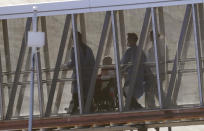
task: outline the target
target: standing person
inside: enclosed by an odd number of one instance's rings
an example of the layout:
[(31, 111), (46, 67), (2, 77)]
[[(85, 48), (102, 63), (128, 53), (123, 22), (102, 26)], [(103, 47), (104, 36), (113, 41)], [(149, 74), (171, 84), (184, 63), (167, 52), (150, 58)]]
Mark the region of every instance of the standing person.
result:
[[(155, 102), (155, 98), (154, 97), (156, 96), (158, 100), (158, 95), (156, 70), (156, 65), (152, 66), (148, 66), (149, 71), (145, 74), (147, 74), (148, 81), (147, 83), (150, 88), (146, 88), (148, 89), (144, 92), (146, 92), (146, 96), (145, 100), (147, 104), (148, 108), (155, 108), (156, 106)], [(168, 76), (166, 74), (167, 66), (165, 63), (168, 57), (168, 49), (164, 42), (163, 44), (161, 41), (162, 37), (158, 32), (157, 39), (157, 49), (159, 64), (159, 71), (161, 87), (163, 87), (162, 85), (166, 83), (167, 82), (164, 82), (168, 80)], [(154, 40), (153, 33), (152, 29), (149, 33), (149, 42), (148, 42), (145, 50), (147, 58), (147, 62), (155, 63), (155, 59), (154, 44)], [(164, 97), (164, 92), (163, 88), (161, 88), (161, 93), (163, 99)]]
[[(84, 103), (87, 97), (88, 91), (89, 90), (92, 73), (94, 67), (95, 61), (95, 59), (91, 48), (86, 45), (82, 40), (82, 36), (80, 32), (78, 32), (78, 36), (79, 52), (80, 65), (79, 66), (81, 69), (81, 85), (83, 89), (83, 93), (84, 101)], [(74, 79), (72, 82), (72, 91), (71, 89), (72, 95), (72, 99), (70, 103), (69, 111), (72, 113), (74, 113), (78, 112), (78, 105), (79, 107), (78, 100), (77, 83), (76, 77), (77, 73), (76, 75), (75, 59), (74, 48), (72, 48), (71, 51), (71, 60), (66, 64), (66, 68), (71, 69), (73, 69), (72, 78)]]
[[(147, 61), (150, 62), (155, 62), (155, 57), (154, 46), (154, 42), (153, 31), (150, 31), (149, 34), (149, 42), (147, 48), (144, 50), (148, 50), (146, 51)], [(166, 48), (167, 47), (163, 44), (165, 43), (161, 43), (160, 38), (161, 37), (159, 33), (157, 36), (158, 41), (157, 42), (158, 58), (160, 63), (161, 62), (165, 62), (167, 55), (166, 57), (166, 53), (168, 53), (168, 50), (164, 48)], [(159, 70), (159, 71), (163, 76), (165, 72), (165, 68), (166, 68), (164, 63), (161, 63), (159, 67), (160, 67)], [(152, 71), (155, 75), (156, 73), (156, 68), (154, 67), (155, 68), (151, 68)], [(163, 81), (165, 80), (162, 80), (166, 78), (164, 77), (159, 78)]]
[[(127, 36), (127, 46), (129, 47), (126, 51), (121, 61), (122, 67), (122, 73), (124, 74), (126, 73), (125, 77), (124, 90), (124, 94), (125, 96), (129, 95), (127, 94), (131, 83), (131, 78), (133, 71), (133, 66), (134, 68), (133, 61), (134, 61), (133, 58), (136, 58), (137, 60), (137, 46), (136, 44), (138, 40), (138, 36), (134, 33), (128, 33)], [(134, 86), (133, 94), (130, 107), (134, 109), (140, 109), (143, 107), (138, 103), (138, 99), (143, 95), (144, 91), (145, 82), (144, 81), (144, 67), (143, 65), (145, 60), (145, 56), (144, 53), (142, 53), (141, 58), (139, 62), (139, 68), (137, 74), (138, 74), (136, 78), (133, 80), (135, 81)]]

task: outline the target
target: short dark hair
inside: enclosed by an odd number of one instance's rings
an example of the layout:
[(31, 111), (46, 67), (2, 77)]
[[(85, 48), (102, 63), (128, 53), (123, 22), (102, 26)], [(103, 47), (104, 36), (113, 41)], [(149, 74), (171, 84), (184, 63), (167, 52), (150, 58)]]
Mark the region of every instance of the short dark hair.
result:
[(82, 36), (81, 32), (77, 32), (77, 35), (80, 40), (82, 37)]
[(128, 38), (134, 39), (136, 42), (138, 39), (138, 37), (136, 33), (127, 33)]
[[(153, 41), (154, 37), (153, 30), (151, 30), (149, 31), (150, 39), (151, 40)], [(157, 33), (157, 37), (160, 37), (160, 33), (158, 31)]]
[[(78, 39), (82, 39), (82, 36), (81, 32), (77, 31), (77, 35)], [(71, 37), (73, 40), (73, 34), (72, 32)]]
[(105, 56), (103, 60), (103, 65), (111, 65), (112, 63), (112, 58), (109, 56)]

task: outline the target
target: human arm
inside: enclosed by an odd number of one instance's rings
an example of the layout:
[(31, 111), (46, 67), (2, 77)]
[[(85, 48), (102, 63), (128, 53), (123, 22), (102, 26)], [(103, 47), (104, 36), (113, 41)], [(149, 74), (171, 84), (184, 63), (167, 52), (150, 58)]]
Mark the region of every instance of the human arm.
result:
[(62, 67), (64, 69), (73, 69), (75, 66), (75, 59), (74, 48), (71, 49), (71, 54), (70, 59), (67, 63), (63, 64)]
[(129, 50), (127, 50), (123, 56), (120, 62), (121, 66), (121, 71), (122, 73), (126, 72), (128, 67), (129, 67), (128, 64), (128, 63), (130, 60)]

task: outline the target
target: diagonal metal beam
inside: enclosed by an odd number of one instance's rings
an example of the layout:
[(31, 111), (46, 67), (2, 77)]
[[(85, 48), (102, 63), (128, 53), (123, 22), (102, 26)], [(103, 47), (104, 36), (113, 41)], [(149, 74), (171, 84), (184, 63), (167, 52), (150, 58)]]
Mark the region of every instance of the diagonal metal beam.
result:
[[(125, 37), (126, 39), (125, 32), (125, 26), (124, 19), (124, 15), (123, 11), (117, 11), (119, 19), (119, 25), (120, 35), (121, 41), (122, 53), (123, 55), (126, 49), (126, 41)], [(111, 24), (109, 28), (109, 32), (108, 36), (105, 50), (104, 55), (104, 56), (108, 56), (110, 53), (111, 47), (111, 43), (113, 39), (111, 38), (113, 37), (112, 34), (112, 26)]]
[[(16, 107), (15, 115), (18, 116), (20, 115), (20, 112), (22, 107), (23, 99), (25, 94), (26, 84), (23, 84), (20, 89), (20, 90), (17, 102)], [(25, 71), (29, 70), (30, 68), (31, 60), (30, 62), (32, 49), (30, 48), (29, 47), (28, 54), (26, 60), (25, 67)], [(27, 81), (29, 76), (30, 72), (27, 72), (23, 74), (23, 81)]]
[(72, 14), (72, 29), (73, 33), (74, 49), (75, 63), (76, 71), (77, 83), (78, 99), (79, 106), (80, 110), (80, 114), (82, 114), (84, 111), (84, 103), (83, 86), (81, 80), (82, 80), (81, 77), (81, 68), (80, 64), (81, 66), (80, 61), (81, 63), (80, 59), (79, 48), (78, 37), (76, 19), (75, 14)]
[(141, 58), (143, 47), (146, 40), (147, 35), (150, 24), (151, 18), (150, 20), (151, 16), (151, 10), (152, 9), (148, 8), (147, 7), (144, 20), (142, 30), (140, 35), (139, 46), (137, 49), (137, 54), (137, 58), (134, 58), (135, 56), (133, 58), (133, 73), (132, 73), (130, 86), (128, 90), (128, 94), (126, 99), (126, 103), (125, 110), (128, 110), (130, 105), (132, 96), (133, 94), (134, 85), (135, 83), (134, 78), (136, 78), (138, 74), (137, 73), (138, 71)]
[(197, 68), (198, 82), (199, 93), (200, 99), (200, 104), (202, 107), (203, 103), (203, 76), (201, 72), (202, 72), (201, 54), (200, 39), (201, 36), (200, 35), (199, 27), (198, 14), (198, 9), (197, 4), (192, 4), (192, 15), (193, 19), (194, 35), (195, 46), (196, 64)]
[[(11, 68), (13, 67), (11, 67), (12, 63), (11, 65), (10, 53), (9, 40), (8, 31), (7, 20), (2, 20), (3, 34), (4, 46), (5, 58), (6, 66), (6, 70), (7, 72), (11, 72)], [(8, 73), (7, 78), (7, 80), (10, 84), (12, 81), (12, 75)], [(11, 86), (7, 87), (9, 88), (9, 95), (11, 91)]]
[(0, 55), (0, 117), (2, 121), (4, 119), (5, 109), (5, 105), (4, 90), (2, 84), (3, 83), (3, 79), (2, 76), (3, 78), (2, 71), (2, 65), (1, 56), (1, 52)]
[[(199, 29), (200, 33), (200, 36), (201, 34), (200, 38), (200, 42), (201, 46), (200, 44), (201, 48), (201, 56), (204, 56), (204, 44), (203, 46), (204, 38), (204, 15), (203, 10), (204, 12), (203, 3), (200, 4), (198, 4), (198, 8), (199, 18), (199, 25), (200, 29), (199, 27), (200, 31)], [(202, 65), (204, 65), (204, 61), (202, 61)], [(203, 76), (203, 71), (202, 74)], [(204, 95), (204, 92), (203, 93)]]
[[(184, 42), (185, 43), (183, 49), (180, 59), (186, 59), (187, 57), (187, 53), (190, 46), (190, 42), (189, 42), (191, 38), (192, 30), (193, 29), (192, 26), (192, 19), (190, 19), (189, 25), (186, 36)], [(178, 97), (179, 91), (181, 84), (183, 73), (178, 73), (177, 79), (176, 79), (175, 83), (175, 87), (172, 93), (173, 93), (172, 96), (172, 104), (176, 105), (176, 102)], [(183, 61), (182, 60), (179, 64), (179, 70), (183, 70), (185, 66), (185, 62)]]
[(47, 105), (45, 113), (45, 116), (49, 116), (51, 112), (52, 108), (52, 105), (54, 97), (56, 86), (57, 80), (59, 73), (61, 64), (64, 51), (67, 38), (69, 26), (70, 26), (71, 17), (72, 16), (68, 15), (67, 14), (65, 22), (64, 27), (62, 38), (61, 40), (59, 49), (56, 63), (55, 68), (55, 69), (52, 82), (51, 84), (51, 88), (49, 94)]
[[(204, 15), (203, 10), (204, 12), (203, 4), (204, 3), (198, 5), (199, 17), (199, 24), (200, 28), (201, 40), (202, 56), (204, 55), (204, 45), (202, 44), (204, 41)], [(203, 60), (203, 64), (204, 66), (204, 62)]]
[(27, 42), (26, 44), (27, 39), (26, 41), (27, 36), (27, 32), (30, 30), (31, 22), (32, 21), (31, 18), (28, 18), (26, 24), (25, 32), (24, 33), (22, 42), (19, 56), (17, 65), (15, 74), (14, 79), (14, 84), (13, 82), (11, 93), (9, 97), (9, 101), (7, 111), (5, 120), (6, 118), (7, 120), (10, 119), (13, 113), (13, 109), (14, 103), (15, 98), (18, 85), (17, 83), (18, 83), (20, 77), (20, 73), (22, 66), (24, 58), (26, 47)]
[[(61, 101), (64, 88), (65, 82), (66, 81), (62, 81), (61, 83), (60, 81), (59, 87), (57, 91), (56, 101), (55, 101), (53, 113), (58, 113)], [(73, 40), (72, 35), (72, 28), (70, 28), (71, 33), (69, 39), (66, 53), (65, 58), (64, 64), (67, 64), (69, 60), (70, 56), (70, 53), (72, 45), (72, 38)], [(68, 72), (67, 70), (63, 71), (62, 72), (61, 77), (62, 79), (66, 78), (66, 76)], [(75, 16), (76, 21), (77, 21), (78, 15)]]
[[(57, 90), (57, 94), (54, 108), (53, 112), (56, 113), (60, 110), (59, 109), (61, 101), (64, 88), (65, 82), (66, 81), (62, 81), (61, 83), (60, 81), (58, 92)], [(71, 33), (69, 39), (66, 53), (65, 58), (64, 64), (67, 64), (70, 58), (70, 53), (72, 45), (72, 39), (73, 41), (72, 35), (73, 37), (72, 33), (73, 34), (72, 28), (70, 28)], [(61, 77), (63, 80), (66, 76), (68, 72), (67, 70), (63, 71), (62, 72)], [(77, 22), (78, 15), (75, 15), (75, 18)]]
[(118, 40), (118, 36), (117, 32), (118, 34), (116, 19), (116, 12), (112, 11), (111, 10), (111, 15), (112, 29), (113, 35), (114, 51), (114, 56), (115, 60), (116, 72), (117, 86), (118, 92), (119, 108), (119, 109), (122, 113), (124, 105), (123, 104), (123, 93), (121, 85), (122, 85), (120, 70), (120, 60), (119, 49)]
[(80, 20), (79, 18), (80, 22), (80, 27), (82, 35), (82, 39), (84, 43), (87, 43), (86, 38), (86, 30), (85, 19), (85, 15), (84, 14), (80, 14), (79, 16)]
[(122, 50), (122, 54), (124, 54), (126, 49), (126, 41), (125, 37), (126, 39), (125, 25), (124, 16), (124, 12), (121, 10), (119, 10), (118, 12), (119, 22), (120, 27), (119, 25), (120, 29), (119, 27), (120, 31), (121, 44)]
[(42, 80), (42, 76), (41, 61), (40, 54), (40, 50), (41, 49), (37, 48), (37, 54), (35, 55), (36, 59), (36, 68), (37, 74), (38, 88), (38, 96), (39, 104), (40, 116), (43, 117), (44, 115), (44, 98), (43, 89)]
[(177, 51), (175, 57), (172, 71), (170, 80), (167, 93), (165, 100), (165, 106), (168, 106), (171, 102), (172, 93), (174, 89), (175, 85), (175, 83), (177, 75), (177, 65), (178, 67), (177, 62), (178, 60), (181, 56), (184, 44), (184, 41), (186, 37), (187, 31), (189, 29), (189, 25), (191, 16), (191, 5), (187, 5), (185, 14), (181, 30), (180, 38), (179, 39)]
[[(16, 107), (15, 115), (18, 116), (20, 115), (20, 112), (22, 107), (23, 99), (25, 94), (26, 84), (23, 84), (20, 89), (20, 90), (17, 102)], [(28, 54), (26, 60), (25, 67), (25, 71), (29, 70), (30, 69), (30, 65), (31, 53), (32, 49), (30, 48), (29, 47)], [(30, 73), (28, 72), (27, 72), (23, 74), (23, 79), (22, 77), (23, 81), (27, 81)]]
[[(165, 84), (167, 88), (168, 84), (168, 73), (167, 75), (168, 67), (167, 63), (168, 57), (168, 50), (165, 40), (165, 27), (164, 18), (163, 7), (159, 7), (157, 8), (158, 10), (158, 18), (159, 16), (158, 20), (159, 18), (158, 22), (158, 24), (159, 22), (158, 27), (159, 30), (160, 34), (159, 41), (161, 46), (162, 44), (164, 48), (165, 48), (163, 52), (163, 48), (160, 49), (160, 47), (158, 48), (159, 58), (163, 58), (161, 59), (164, 63), (164, 72), (161, 73), (165, 73), (164, 76), (165, 77), (160, 79), (164, 81), (165, 79)], [(164, 54), (162, 53), (164, 52)]]
[(113, 46), (111, 44), (113, 39), (111, 38), (113, 37), (112, 30), (112, 24), (110, 24), (108, 36), (106, 44), (106, 47), (104, 52), (104, 56), (106, 56), (110, 55), (111, 46)]
[[(25, 84), (21, 86), (18, 99), (17, 101), (15, 115), (18, 116), (20, 115), (20, 112), (22, 107), (23, 99), (25, 94), (26, 84)], [(30, 62), (32, 49), (30, 48), (29, 47), (27, 58), (26, 59), (25, 70), (29, 70), (30, 69), (30, 65), (31, 61)], [(23, 81), (27, 81), (30, 73), (28, 72), (27, 72), (23, 74)]]
[(164, 18), (163, 7), (159, 7), (157, 8), (158, 10), (158, 15), (159, 19), (158, 24), (159, 22), (158, 26), (160, 34), (161, 36), (162, 34), (162, 36), (161, 40), (164, 45), (165, 43), (165, 27)]
[[(45, 34), (45, 44), (43, 48), (44, 57), (45, 67), (46, 69), (50, 69), (50, 63), (49, 50), (48, 46), (47, 31), (46, 22), (46, 18), (47, 17), (43, 16), (41, 18), (41, 24), (42, 32), (46, 33)], [(50, 80), (51, 79), (51, 75), (50, 72), (46, 72), (46, 80)], [(47, 94), (49, 94), (51, 84), (49, 82), (45, 83), (47, 84)]]
[[(61, 101), (64, 88), (65, 83), (63, 80), (61, 83), (60, 81), (59, 88), (57, 94), (56, 101), (55, 102), (54, 111), (52, 112), (56, 113), (60, 110), (59, 109)], [(64, 64), (67, 64), (70, 57), (70, 53), (72, 45), (72, 40), (71, 35), (70, 35), (68, 44), (66, 53), (65, 58)], [(62, 72), (61, 77), (62, 79), (66, 78), (66, 76), (68, 72), (67, 70), (66, 70)]]
[[(164, 72), (161, 73), (165, 73), (164, 76), (159, 77), (161, 78), (161, 82), (164, 81), (165, 83), (165, 87), (168, 87), (169, 79), (167, 71), (168, 73), (168, 66), (167, 62), (169, 58), (168, 55), (169, 51), (168, 53), (168, 48), (165, 41), (165, 25), (164, 18), (163, 7), (158, 7), (159, 25), (158, 23), (158, 25), (160, 33), (160, 39), (159, 41), (161, 46), (163, 43), (165, 50), (163, 55), (162, 51), (163, 53), (162, 49), (163, 51), (162, 47), (160, 50), (160, 47), (158, 48), (159, 58), (162, 58), (162, 60), (165, 64), (164, 65)], [(162, 88), (161, 87), (162, 98), (165, 99), (165, 95), (164, 90), (166, 89)]]
[(106, 14), (104, 22), (103, 29), (101, 35), (101, 37), (99, 43), (99, 47), (97, 53), (96, 59), (93, 71), (90, 85), (89, 91), (88, 93), (86, 102), (85, 107), (85, 112), (88, 113), (90, 109), (90, 107), (92, 103), (92, 99), (94, 94), (95, 88), (96, 79), (98, 70), (98, 67), (100, 63), (101, 59), (104, 46), (105, 40), (107, 34), (108, 26), (110, 22), (110, 18), (111, 12), (106, 12)]

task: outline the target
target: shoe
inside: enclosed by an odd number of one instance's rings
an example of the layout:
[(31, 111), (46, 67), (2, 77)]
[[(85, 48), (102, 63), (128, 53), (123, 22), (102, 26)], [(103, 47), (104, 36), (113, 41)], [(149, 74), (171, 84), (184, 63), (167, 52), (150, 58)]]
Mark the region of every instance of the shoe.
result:
[(67, 114), (75, 114), (79, 112), (78, 108), (79, 107), (75, 105), (73, 101), (71, 101), (69, 107), (64, 109), (67, 111)]
[(131, 105), (131, 109), (132, 108), (135, 110), (143, 109), (142, 105), (137, 102), (137, 100), (132, 99)]

